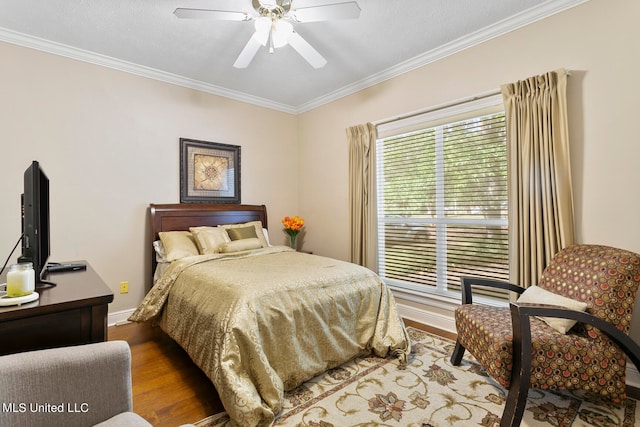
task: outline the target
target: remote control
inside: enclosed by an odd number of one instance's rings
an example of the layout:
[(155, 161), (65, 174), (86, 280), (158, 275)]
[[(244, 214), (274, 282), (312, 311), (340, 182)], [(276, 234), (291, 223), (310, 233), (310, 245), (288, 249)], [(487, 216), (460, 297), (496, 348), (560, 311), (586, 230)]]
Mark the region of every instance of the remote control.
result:
[(52, 273), (55, 272), (73, 271), (86, 270), (86, 264), (76, 263), (63, 263), (61, 264), (55, 264), (47, 266), (47, 271)]

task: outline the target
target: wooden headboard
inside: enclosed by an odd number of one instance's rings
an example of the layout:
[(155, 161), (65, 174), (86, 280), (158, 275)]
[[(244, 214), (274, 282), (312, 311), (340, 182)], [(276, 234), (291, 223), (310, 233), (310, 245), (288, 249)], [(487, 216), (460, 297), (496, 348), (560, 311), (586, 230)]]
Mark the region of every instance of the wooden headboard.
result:
[(156, 267), (155, 252), (152, 247), (153, 242), (159, 238), (158, 233), (162, 231), (188, 231), (190, 227), (205, 226), (215, 226), (223, 224), (234, 224), (252, 221), (261, 221), (264, 228), (267, 228), (267, 213), (265, 205), (219, 204), (206, 204), (195, 203), (191, 204), (150, 204), (151, 236), (150, 246), (152, 255), (151, 270), (151, 278)]

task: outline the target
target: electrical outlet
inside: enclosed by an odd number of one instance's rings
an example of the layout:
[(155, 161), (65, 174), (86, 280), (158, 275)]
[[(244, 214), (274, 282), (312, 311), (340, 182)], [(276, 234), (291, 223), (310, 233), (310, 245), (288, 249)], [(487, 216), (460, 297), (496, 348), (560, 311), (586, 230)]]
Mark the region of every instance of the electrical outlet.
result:
[(121, 282), (120, 283), (120, 292), (121, 294), (128, 293), (129, 286), (128, 281), (123, 281)]

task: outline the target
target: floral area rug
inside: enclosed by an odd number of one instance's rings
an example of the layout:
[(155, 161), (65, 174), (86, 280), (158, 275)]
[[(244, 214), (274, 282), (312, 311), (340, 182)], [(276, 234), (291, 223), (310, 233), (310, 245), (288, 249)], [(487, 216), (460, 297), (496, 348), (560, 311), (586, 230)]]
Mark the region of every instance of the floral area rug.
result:
[[(273, 426), (305, 426), (332, 427), (355, 426), (411, 426), (422, 427), (467, 426), (499, 426), (507, 391), (489, 377), (467, 352), (460, 367), (451, 366), (449, 359), (454, 346), (453, 342), (414, 328), (408, 327), (408, 331), (413, 343), (408, 365), (403, 366), (394, 358), (365, 357), (357, 359), (312, 379), (286, 394), (284, 408)], [(576, 393), (530, 390), (522, 426), (552, 426), (557, 427), (574, 426), (623, 427), (640, 426), (640, 411), (635, 400), (629, 399), (620, 408), (600, 402), (582, 400)], [(231, 427), (229, 417), (223, 412), (196, 423), (197, 427)]]

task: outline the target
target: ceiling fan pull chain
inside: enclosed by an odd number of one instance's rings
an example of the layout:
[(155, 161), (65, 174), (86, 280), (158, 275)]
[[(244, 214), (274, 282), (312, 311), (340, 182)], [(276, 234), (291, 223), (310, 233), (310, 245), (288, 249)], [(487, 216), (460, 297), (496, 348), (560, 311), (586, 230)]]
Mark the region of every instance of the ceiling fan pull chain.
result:
[(269, 51), (270, 54), (272, 54), (274, 53), (274, 49), (273, 36), (274, 35), (270, 34)]
[(274, 53), (274, 43), (273, 38), (276, 24), (276, 20), (272, 17), (272, 21), (271, 28), (269, 34), (269, 53), (272, 54)]

